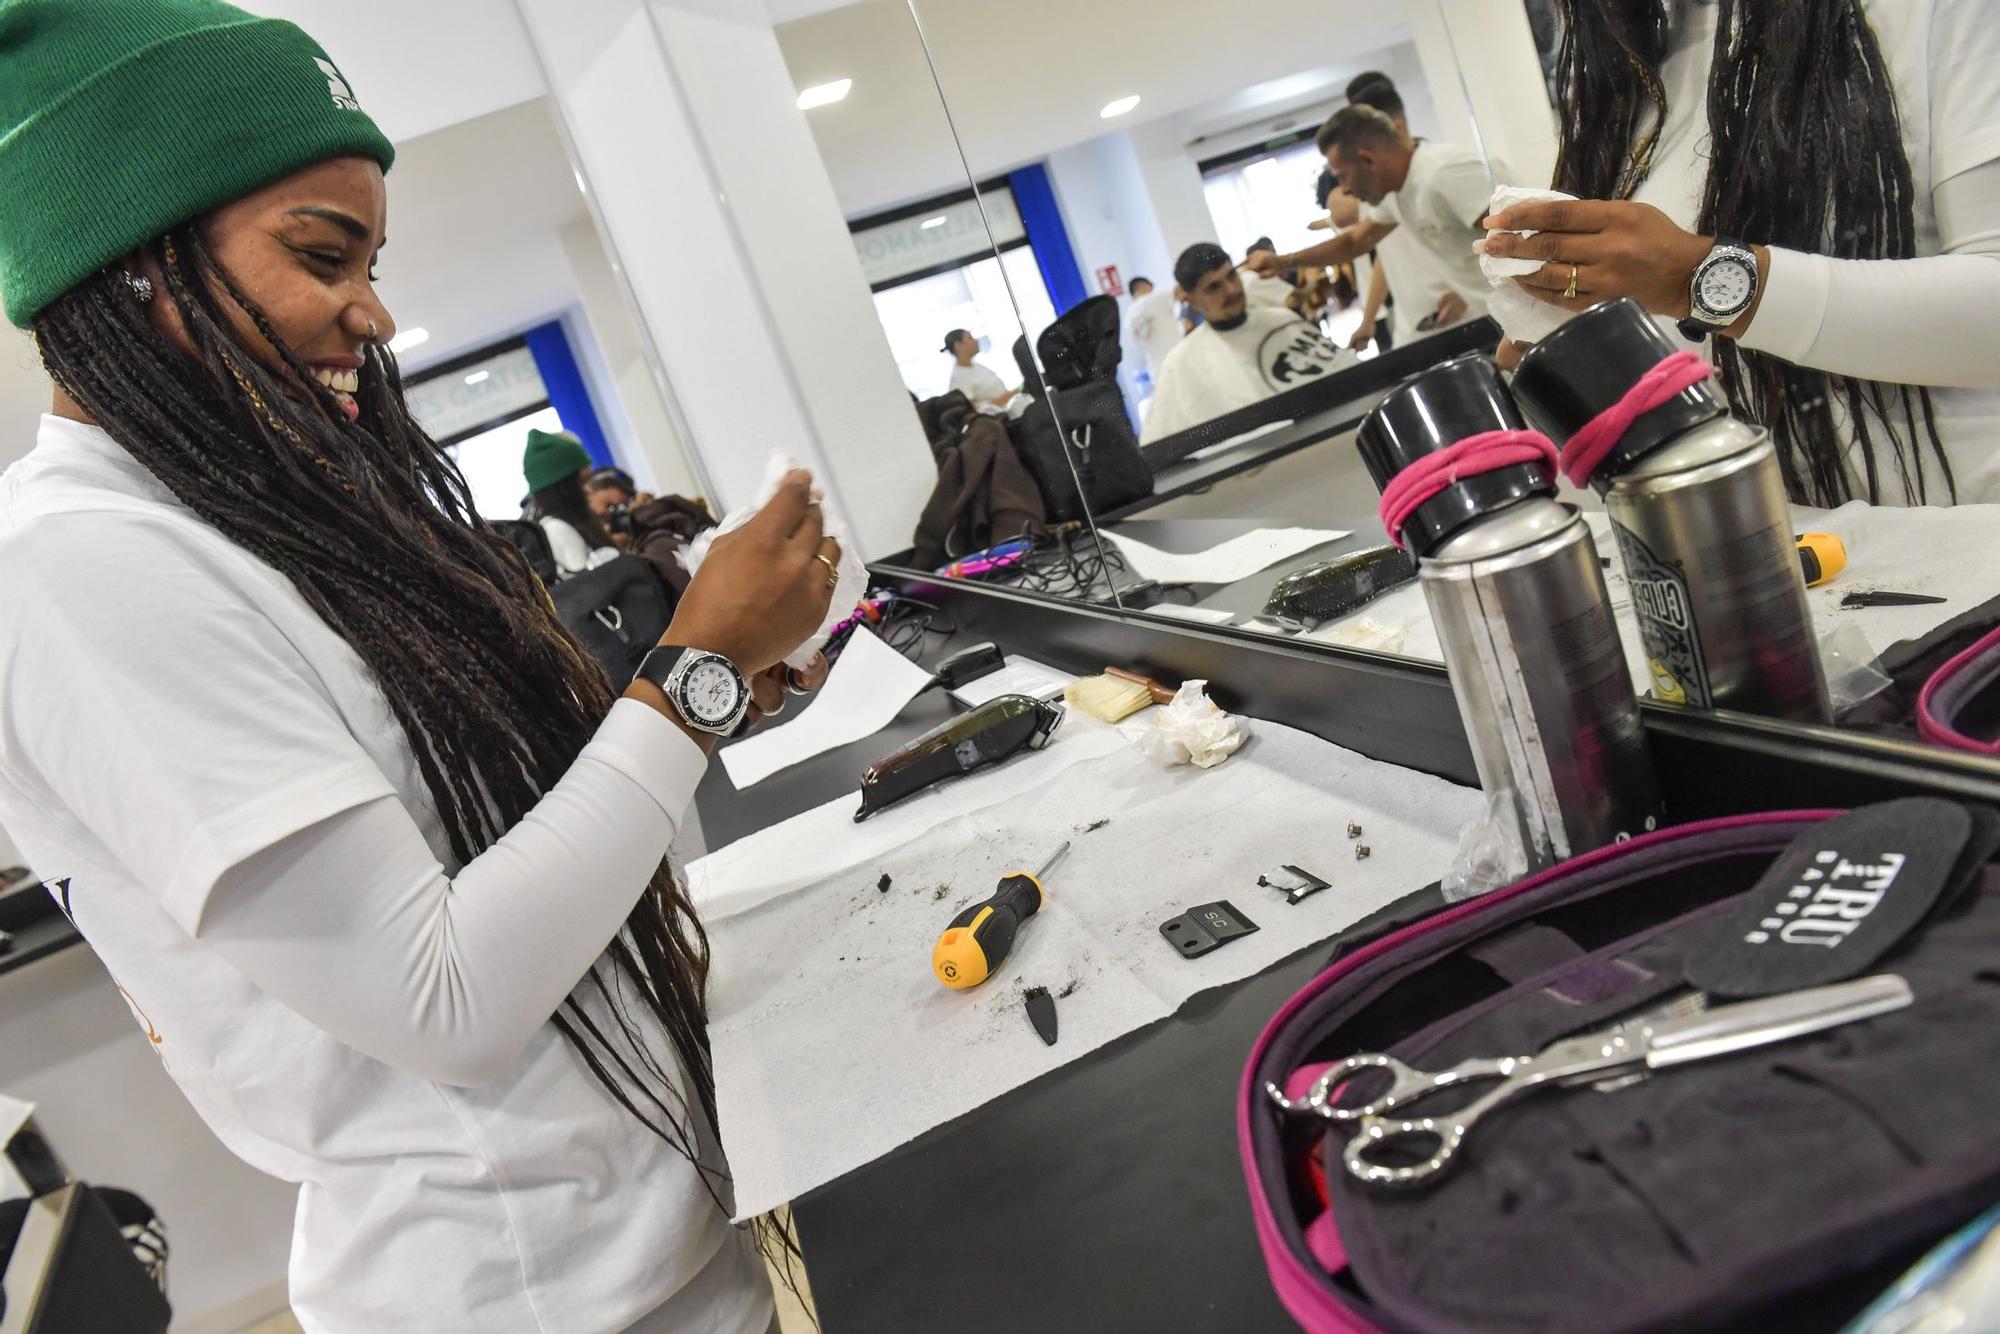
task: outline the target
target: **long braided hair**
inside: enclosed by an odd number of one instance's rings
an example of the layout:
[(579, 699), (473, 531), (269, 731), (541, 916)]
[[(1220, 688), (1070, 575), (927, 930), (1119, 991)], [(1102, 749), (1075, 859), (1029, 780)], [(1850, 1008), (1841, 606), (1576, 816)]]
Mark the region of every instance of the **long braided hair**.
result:
[[(1890, 75), (1879, 43), (1859, 0), (1714, 0), (1719, 9), (1708, 100), (1712, 160), (1696, 230), (1842, 258), (1895, 259), (1915, 256), (1915, 192)], [(1789, 492), (1795, 501), (1831, 507), (1857, 497), (1881, 500), (1885, 479), (1877, 444), (1885, 441), (1906, 502), (1947, 499), (1927, 494), (1924, 453), (1931, 453), (1952, 499), (1956, 490), (1926, 389), (1828, 374), (1717, 339), (1719, 377), (1736, 412), (1771, 429)], [(1565, 24), (1556, 69), (1561, 141), (1554, 186), (1582, 198), (1627, 199), (1645, 179), (1669, 110), (1660, 70), (1668, 54), (1670, 0), (1560, 0)], [(1845, 418), (1864, 485), (1858, 493), (1840, 426)]]
[[(519, 551), (480, 521), (461, 471), (406, 410), (394, 356), (371, 345), (352, 424), (211, 253), (196, 224), (176, 228), (147, 247), (196, 354), (192, 358), (155, 329), (126, 282), (109, 270), (78, 286), (40, 314), (33, 327), (44, 362), (57, 385), (194, 513), (281, 574), (365, 663), (405, 733), (461, 866), (518, 823), (573, 762), (615, 700), (606, 675), (563, 625)], [(613, 1018), (611, 1034), (572, 994), (551, 1020), (616, 1102), (700, 1169), (711, 1196), (720, 1201), (685, 1097), (641, 1035), (631, 1008), (643, 1005), (668, 1037), (710, 1125), (715, 1123), (714, 1083), (705, 1027), (707, 937), (664, 860), (585, 984)], [(230, 308), (241, 309), (282, 359), (288, 377), (260, 363), (233, 330)]]
[(591, 508), (582, 482), (576, 475), (571, 474), (529, 496), (529, 508), (534, 519), (551, 518), (559, 519), (571, 525), (592, 549), (613, 546), (610, 534)]

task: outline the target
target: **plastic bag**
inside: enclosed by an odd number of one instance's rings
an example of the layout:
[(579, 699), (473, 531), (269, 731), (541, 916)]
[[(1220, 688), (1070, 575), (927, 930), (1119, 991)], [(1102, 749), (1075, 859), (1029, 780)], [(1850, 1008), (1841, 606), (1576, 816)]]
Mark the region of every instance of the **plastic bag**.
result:
[[(829, 609), (817, 632), (783, 660), (790, 667), (804, 671), (838, 624), (847, 618), (867, 595), (868, 574), (860, 556), (848, 539), (848, 526), (829, 501), (822, 501), (825, 535), (838, 540), (841, 550), (837, 580)], [(715, 538), (742, 527), (769, 503), (786, 475), (802, 466), (791, 457), (774, 452), (754, 503), (730, 512), (716, 528), (704, 532), (676, 555), (692, 577)]]
[(1446, 903), (1458, 903), (1522, 879), (1529, 867), (1521, 841), (1519, 817), (1513, 790), (1504, 788), (1486, 794), (1486, 809), (1461, 830), (1451, 863), (1441, 880), (1441, 890)]
[(1139, 733), (1136, 743), (1142, 753), (1162, 766), (1190, 763), (1202, 769), (1218, 765), (1241, 746), (1248, 733), (1243, 720), (1221, 710), (1205, 695), (1205, 680), (1189, 680), (1180, 687), (1174, 699), (1159, 709), (1151, 727)]
[(1893, 685), (1893, 679), (1879, 668), (1877, 656), (1861, 629), (1851, 621), (1824, 636), (1819, 643), (1820, 657), (1825, 674), (1834, 718), (1839, 718), (1850, 709)]

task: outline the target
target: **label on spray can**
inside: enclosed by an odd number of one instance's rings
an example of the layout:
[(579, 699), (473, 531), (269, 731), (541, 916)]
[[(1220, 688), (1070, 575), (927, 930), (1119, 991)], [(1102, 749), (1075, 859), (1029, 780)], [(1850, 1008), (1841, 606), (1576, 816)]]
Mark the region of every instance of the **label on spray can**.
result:
[(1612, 526), (1622, 552), (1648, 663), (1655, 697), (1671, 703), (1708, 708), (1713, 704), (1713, 691), (1695, 625), (1688, 582), (1680, 563), (1662, 560), (1637, 536), (1615, 521)]

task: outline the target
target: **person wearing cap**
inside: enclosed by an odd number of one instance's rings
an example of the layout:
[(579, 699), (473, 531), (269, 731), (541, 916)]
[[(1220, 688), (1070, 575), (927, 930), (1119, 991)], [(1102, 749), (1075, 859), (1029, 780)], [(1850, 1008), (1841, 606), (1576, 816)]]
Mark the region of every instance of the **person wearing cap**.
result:
[(559, 575), (572, 575), (604, 563), (618, 556), (617, 546), (587, 497), (583, 484), (595, 466), (585, 446), (573, 433), (529, 430), (523, 456), (524, 475), (530, 494), (524, 516), (539, 525), (548, 540)]
[(393, 152), (336, 62), (305, 31), (210, 0), (0, 0), (0, 296), (10, 322), (32, 332), (55, 389), (32, 451), (0, 475), (0, 825), (63, 886), (62, 905), (117, 982), (171, 1077), (220, 1139), (252, 1166), (298, 1185), (288, 1295), (305, 1330), (765, 1332), (773, 1307), (752, 1234), (733, 1228), (704, 1025), (705, 937), (666, 858), (717, 735), (783, 705), (782, 663), (825, 619), (837, 561), (806, 473), (793, 473), (758, 517), (714, 544), (657, 651), (621, 698), (559, 620), (519, 552), (475, 515), (464, 476), (410, 415), (388, 345), (396, 324), (376, 292)]
[(1202, 317), (1202, 323), (1175, 346), (1166, 357), (1142, 429), (1142, 444), (1159, 440), (1290, 389), (1318, 381), (1358, 360), (1351, 352), (1334, 348), (1321, 333), (1288, 309), (1250, 303), (1236, 265), (1218, 244), (1202, 243), (1188, 248), (1175, 262), (1177, 290)]
[(974, 360), (980, 349), (979, 340), (967, 329), (954, 329), (946, 334), (942, 350), (953, 357), (954, 361), (947, 388), (961, 393), (980, 410), (995, 413), (1003, 412), (1019, 391), (1009, 389), (997, 374)]

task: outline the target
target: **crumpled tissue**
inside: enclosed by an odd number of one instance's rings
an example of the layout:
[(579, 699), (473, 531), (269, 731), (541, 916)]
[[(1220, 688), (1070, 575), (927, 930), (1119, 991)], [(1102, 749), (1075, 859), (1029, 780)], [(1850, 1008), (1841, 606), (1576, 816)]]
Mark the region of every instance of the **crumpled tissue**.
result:
[(1189, 680), (1180, 687), (1173, 700), (1161, 707), (1150, 728), (1141, 732), (1135, 740), (1139, 751), (1163, 767), (1189, 763), (1203, 769), (1215, 767), (1240, 747), (1248, 734), (1244, 721), (1219, 709), (1205, 694), (1205, 680)]
[[(809, 667), (816, 653), (823, 647), (834, 627), (844, 620), (867, 595), (868, 574), (860, 556), (846, 536), (849, 528), (830, 501), (821, 501), (825, 536), (836, 539), (841, 549), (836, 583), (828, 611), (817, 632), (783, 660), (788, 666), (802, 671)], [(695, 574), (715, 538), (741, 528), (770, 502), (786, 474), (802, 467), (794, 458), (774, 451), (754, 503), (730, 512), (716, 528), (704, 532), (676, 555), (691, 575)]]
[[(1534, 343), (1550, 334), (1570, 317), (1570, 312), (1529, 295), (1511, 280), (1531, 274), (1543, 267), (1542, 261), (1491, 257), (1481, 254), (1479, 264), (1493, 291), (1488, 304), (1488, 313), (1500, 324), (1509, 338), (1522, 343)], [(1577, 197), (1563, 192), (1514, 186), (1500, 186), (1494, 191), (1487, 214), (1491, 215), (1518, 203), (1573, 200)], [(1524, 237), (1533, 235), (1534, 231), (1518, 230), (1512, 234)]]

